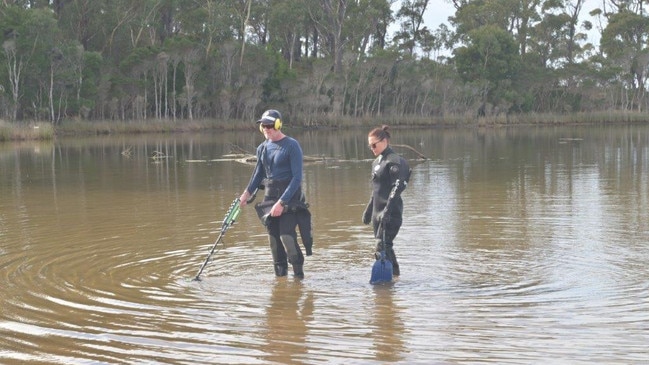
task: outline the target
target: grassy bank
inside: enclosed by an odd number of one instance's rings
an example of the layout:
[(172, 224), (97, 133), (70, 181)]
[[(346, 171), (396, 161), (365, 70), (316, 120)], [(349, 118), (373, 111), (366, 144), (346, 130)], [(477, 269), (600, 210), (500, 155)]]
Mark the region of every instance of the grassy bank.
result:
[(56, 128), (56, 135), (100, 135), (123, 134), (160, 133), (174, 133), (197, 132), (207, 130), (237, 130), (251, 127), (251, 123), (247, 123), (240, 121), (204, 120), (141, 120), (137, 121), (66, 121)]
[(65, 121), (55, 127), (50, 122), (10, 122), (0, 121), (0, 142), (7, 141), (38, 140), (50, 140), (58, 136), (83, 136), (152, 133), (172, 133), (195, 132), (210, 130), (240, 130), (252, 127), (252, 124), (238, 121), (197, 120), (191, 121), (184, 120), (180, 121), (164, 120), (148, 120), (144, 121)]
[(4, 121), (0, 121), (0, 142), (7, 141), (41, 140), (50, 140), (54, 138), (55, 134), (55, 129), (51, 124), (46, 122), (42, 123), (9, 123)]
[(382, 124), (393, 126), (432, 127), (493, 127), (516, 126), (544, 126), (597, 125), (617, 125), (649, 123), (649, 113), (613, 111), (609, 112), (599, 112), (564, 114), (538, 114), (534, 113), (490, 116), (478, 117), (474, 115), (458, 115), (430, 118), (415, 118), (411, 117), (401, 118), (394, 117), (376, 118), (366, 120), (352, 119), (340, 120), (333, 123), (324, 123), (324, 125), (330, 125), (341, 127), (372, 126)]
[[(382, 124), (407, 127), (478, 127), (588, 125), (604, 124), (617, 125), (649, 123), (649, 113), (612, 111), (610, 112), (600, 112), (565, 114), (529, 114), (486, 116), (478, 118), (474, 115), (457, 115), (431, 118), (403, 117), (343, 118), (334, 119), (321, 117), (303, 121), (292, 121), (286, 125), (310, 128), (349, 128), (374, 126)], [(216, 120), (179, 120), (113, 121), (66, 121), (55, 127), (50, 122), (17, 122), (13, 123), (0, 121), (0, 141), (41, 140), (49, 140), (58, 136), (81, 135), (107, 135), (122, 134), (198, 132), (208, 130), (245, 130), (255, 126), (252, 121)]]

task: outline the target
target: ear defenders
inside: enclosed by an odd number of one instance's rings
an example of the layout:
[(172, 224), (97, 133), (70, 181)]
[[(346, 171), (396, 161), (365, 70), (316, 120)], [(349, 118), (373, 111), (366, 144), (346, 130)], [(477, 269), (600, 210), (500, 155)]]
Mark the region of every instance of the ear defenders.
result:
[[(280, 130), (282, 126), (282, 123), (280, 119), (276, 119), (273, 126), (273, 129), (278, 130)], [(263, 123), (259, 123), (259, 129), (263, 134), (264, 125)]]
[(273, 129), (278, 130), (282, 129), (282, 125), (281, 116), (279, 112), (275, 110), (269, 110), (265, 112), (264, 113), (260, 119), (259, 124), (259, 129), (263, 134), (264, 125), (263, 121), (273, 121)]

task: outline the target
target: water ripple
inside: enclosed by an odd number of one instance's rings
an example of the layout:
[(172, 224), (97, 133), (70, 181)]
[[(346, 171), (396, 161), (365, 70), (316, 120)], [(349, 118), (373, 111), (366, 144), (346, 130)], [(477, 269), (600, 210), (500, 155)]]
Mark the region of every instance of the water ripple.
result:
[[(418, 164), (413, 173), (413, 183), (404, 193), (407, 219), (394, 244), (403, 274), (389, 285), (369, 286), (374, 244), (369, 227), (359, 223), (366, 193), (367, 171), (351, 164), (335, 169), (311, 167), (307, 172), (317, 235), (313, 256), (306, 258), (306, 279), (275, 278), (265, 233), (254, 213), (248, 209), (220, 244), (198, 282), (193, 280), (219, 233), (219, 218), (241, 186), (223, 188), (223, 181), (247, 182), (250, 170), (229, 166), (141, 165), (129, 160), (100, 170), (108, 175), (116, 174), (126, 182), (98, 186), (83, 178), (84, 187), (57, 182), (57, 195), (50, 186), (4, 189), (0, 207), (0, 276), (3, 296), (0, 300), (0, 364), (129, 364), (152, 363), (177, 364), (292, 364), (315, 363), (374, 364), (485, 363), (512, 364), (548, 362), (574, 364), (645, 363), (649, 329), (648, 234), (646, 190), (640, 183), (626, 197), (621, 180), (602, 178), (608, 171), (592, 161), (584, 161), (568, 169), (563, 160), (553, 164), (537, 156), (519, 166), (500, 166), (502, 159), (487, 159), (496, 166), (478, 167), (484, 148), (476, 156), (464, 151), (458, 157)], [(134, 180), (143, 168), (151, 171)]]

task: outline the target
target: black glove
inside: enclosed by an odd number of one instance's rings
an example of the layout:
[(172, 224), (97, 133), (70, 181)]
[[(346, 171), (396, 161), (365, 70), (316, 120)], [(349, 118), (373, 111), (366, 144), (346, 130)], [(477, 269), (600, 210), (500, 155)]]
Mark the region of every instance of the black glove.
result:
[(390, 220), (390, 214), (387, 212), (383, 211), (378, 214), (377, 219), (381, 224), (385, 226), (385, 225), (389, 224)]
[(312, 246), (310, 245), (305, 245), (306, 256), (311, 256), (312, 254)]
[(370, 201), (366, 207), (364, 212), (362, 216), (362, 220), (363, 224), (369, 224), (371, 221), (373, 206), (371, 199)]

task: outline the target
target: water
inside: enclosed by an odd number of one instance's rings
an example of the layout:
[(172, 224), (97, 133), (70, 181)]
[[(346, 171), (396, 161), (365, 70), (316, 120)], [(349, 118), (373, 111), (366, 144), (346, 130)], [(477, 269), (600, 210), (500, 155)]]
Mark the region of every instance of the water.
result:
[(324, 157), (322, 162), (305, 164), (305, 192), (312, 208), (315, 240), (314, 255), (306, 259), (304, 280), (274, 277), (266, 235), (250, 206), (228, 231), (198, 282), (192, 280), (216, 240), (225, 211), (246, 185), (253, 165), (219, 159), (236, 147), (251, 151), (261, 141), (259, 133), (63, 139), (54, 143), (3, 144), (0, 153), (0, 364), (198, 364), (304, 364), (321, 363), (376, 364), (384, 363), (427, 364), (513, 363), (622, 364), (649, 362), (645, 347), (649, 340), (649, 186), (648, 127), (583, 127), (571, 128), (471, 130), (394, 130), (392, 144), (411, 146), (432, 159), (422, 162), (408, 148), (396, 147), (414, 166), (410, 185), (404, 193), (405, 220), (395, 244), (403, 275), (390, 285), (370, 286), (373, 244), (370, 229), (359, 222), (369, 194), (369, 168), (372, 156), (366, 146), (366, 131), (287, 131), (301, 141), (306, 155)]

